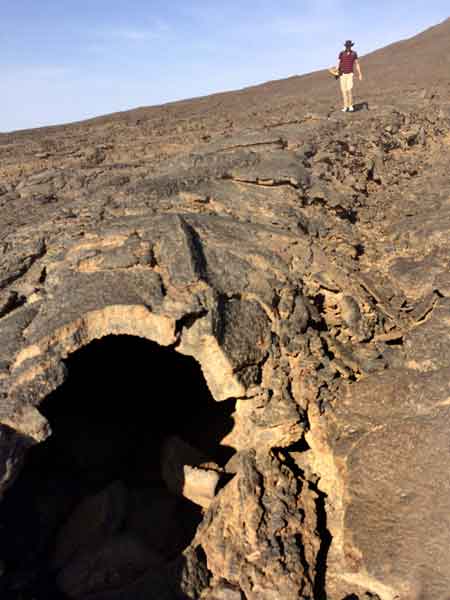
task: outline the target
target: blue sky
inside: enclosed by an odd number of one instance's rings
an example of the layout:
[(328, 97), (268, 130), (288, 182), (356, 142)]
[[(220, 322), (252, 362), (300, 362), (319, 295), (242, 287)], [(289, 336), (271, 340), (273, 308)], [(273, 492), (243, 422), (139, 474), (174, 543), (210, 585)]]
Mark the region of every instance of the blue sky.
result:
[(2, 0), (0, 24), (0, 64), (2, 88), (0, 95), (0, 131), (67, 122), (115, 111), (228, 90), (324, 68), (333, 64), (344, 40), (350, 37), (357, 42), (357, 50), (362, 54), (416, 33), (450, 16), (448, 0), (284, 0), (229, 0), (222, 2), (214, 0), (18, 0), (11, 2)]

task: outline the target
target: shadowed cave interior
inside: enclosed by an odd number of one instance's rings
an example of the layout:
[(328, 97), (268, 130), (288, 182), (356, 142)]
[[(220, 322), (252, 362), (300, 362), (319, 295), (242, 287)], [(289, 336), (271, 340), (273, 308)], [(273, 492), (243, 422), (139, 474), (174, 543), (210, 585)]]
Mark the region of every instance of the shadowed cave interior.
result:
[[(233, 454), (232, 448), (221, 445), (221, 441), (233, 426), (234, 401), (215, 402), (208, 389), (199, 365), (195, 360), (143, 339), (130, 336), (108, 336), (74, 352), (65, 362), (68, 374), (65, 382), (42, 402), (39, 409), (49, 422), (52, 430), (51, 438), (29, 450), (22, 471), (5, 496), (0, 508), (0, 555), (5, 571), (0, 592), (3, 600), (40, 600), (93, 597), (108, 590), (125, 589), (153, 569), (160, 579), (192, 540), (208, 503), (195, 498), (195, 468), (218, 482), (216, 492), (230, 477), (224, 468)], [(193, 466), (194, 478), (191, 493), (183, 494), (184, 463)]]

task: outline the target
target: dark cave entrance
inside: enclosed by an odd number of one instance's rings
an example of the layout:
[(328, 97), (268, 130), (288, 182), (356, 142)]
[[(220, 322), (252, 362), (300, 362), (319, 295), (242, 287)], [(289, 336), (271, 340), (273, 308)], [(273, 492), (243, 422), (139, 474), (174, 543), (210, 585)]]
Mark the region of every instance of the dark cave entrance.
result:
[[(134, 596), (125, 590), (150, 570), (158, 571), (157, 584), (149, 582), (148, 598), (158, 597), (157, 588), (164, 587), (163, 575), (191, 542), (207, 505), (196, 499), (195, 476), (198, 471), (221, 487), (229, 477), (223, 469), (233, 454), (232, 448), (221, 445), (221, 441), (233, 426), (234, 401), (215, 402), (207, 387), (199, 366), (195, 360), (143, 339), (129, 336), (108, 336), (77, 351), (66, 360), (68, 375), (65, 383), (43, 401), (39, 409), (49, 421), (52, 431), (50, 438), (29, 451), (24, 467), (0, 505), (0, 559), (4, 564), (5, 575), (0, 578), (0, 594), (3, 600), (49, 600), (53, 598), (110, 598), (108, 594), (124, 588), (126, 598)], [(182, 492), (187, 468), (194, 474), (189, 493)], [(199, 494), (205, 493), (203, 480)]]

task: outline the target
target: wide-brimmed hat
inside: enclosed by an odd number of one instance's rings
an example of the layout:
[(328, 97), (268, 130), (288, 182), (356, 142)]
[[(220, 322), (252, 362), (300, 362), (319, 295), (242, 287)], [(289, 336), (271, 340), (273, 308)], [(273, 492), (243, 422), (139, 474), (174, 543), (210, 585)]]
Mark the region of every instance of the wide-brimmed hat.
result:
[(350, 47), (354, 46), (354, 42), (350, 40), (346, 40), (344, 45), (346, 46), (344, 47)]

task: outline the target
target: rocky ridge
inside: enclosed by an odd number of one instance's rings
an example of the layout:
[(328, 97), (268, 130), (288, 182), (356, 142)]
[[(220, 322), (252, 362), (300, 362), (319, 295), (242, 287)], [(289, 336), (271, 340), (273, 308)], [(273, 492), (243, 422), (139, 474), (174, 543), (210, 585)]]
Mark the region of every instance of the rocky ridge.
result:
[[(450, 103), (447, 99), (448, 79), (432, 81), (429, 88), (401, 86), (399, 96), (380, 103), (380, 92), (369, 86), (355, 115), (344, 115), (333, 109), (321, 90), (334, 93), (334, 82), (319, 75), (315, 110), (301, 103), (302, 93), (283, 96), (267, 92), (249, 109), (243, 92), (227, 99), (213, 98), (59, 128), (1, 136), (0, 339), (0, 480), (3, 491), (11, 487), (29, 447), (50, 435), (38, 405), (65, 380), (65, 358), (95, 339), (112, 334), (126, 334), (149, 339), (198, 360), (214, 400), (236, 399), (233, 430), (221, 441), (236, 451), (227, 469), (233, 476), (209, 503), (193, 540), (184, 551), (177, 590), (163, 576), (158, 597), (267, 600), (303, 598), (407, 600), (447, 598), (450, 579), (445, 550), (450, 545), (448, 464), (450, 319), (450, 187), (449, 183)], [(133, 583), (132, 591), (116, 589), (94, 598), (139, 598), (146, 588)], [(139, 582), (146, 564), (150, 579), (167, 568), (149, 556), (134, 578)]]

